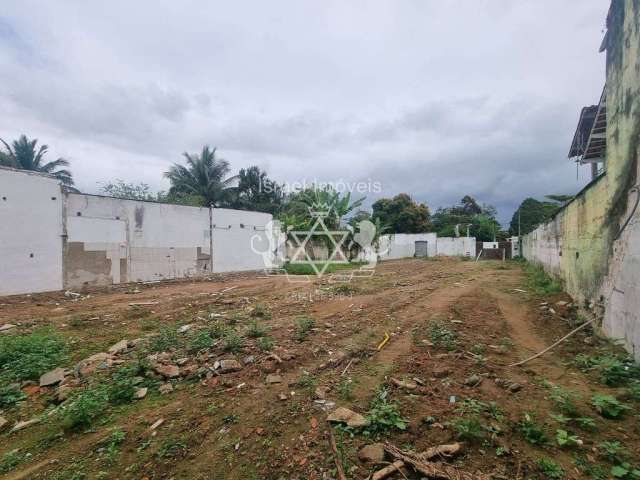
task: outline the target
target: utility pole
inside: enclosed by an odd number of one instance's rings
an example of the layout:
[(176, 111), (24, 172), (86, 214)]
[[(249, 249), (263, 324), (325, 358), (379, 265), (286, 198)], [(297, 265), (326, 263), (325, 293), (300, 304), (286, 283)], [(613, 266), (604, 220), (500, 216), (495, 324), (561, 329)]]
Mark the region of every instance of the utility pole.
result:
[(210, 274), (214, 273), (213, 272), (213, 219), (212, 215), (213, 211), (213, 204), (210, 203), (209, 208), (209, 231), (210, 239), (209, 237), (210, 257), (210, 263), (209, 261), (210, 269)]

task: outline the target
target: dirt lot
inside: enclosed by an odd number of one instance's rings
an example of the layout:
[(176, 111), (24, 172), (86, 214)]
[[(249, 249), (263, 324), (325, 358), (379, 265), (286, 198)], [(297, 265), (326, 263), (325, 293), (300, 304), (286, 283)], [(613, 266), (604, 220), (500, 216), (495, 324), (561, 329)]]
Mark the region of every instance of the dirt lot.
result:
[[(433, 459), (470, 473), (466, 478), (639, 478), (632, 468), (640, 462), (637, 386), (633, 366), (605, 363), (620, 352), (585, 329), (553, 351), (519, 368), (508, 365), (534, 354), (573, 329), (578, 317), (568, 298), (559, 293), (546, 298), (534, 293), (519, 263), (416, 259), (382, 263), (375, 276), (346, 285), (317, 280), (313, 285), (289, 283), (285, 277), (237, 276), (205, 281), (132, 286), (112, 291), (94, 291), (79, 297), (54, 294), (13, 297), (0, 300), (0, 323), (17, 325), (1, 337), (39, 332), (61, 335), (68, 349), (62, 367), (68, 368), (61, 387), (18, 382), (23, 400), (0, 408), (0, 415), (8, 421), (0, 436), (0, 472), (10, 479), (323, 479), (338, 478), (328, 433), (332, 429), (338, 458), (349, 479), (364, 479), (394, 460), (388, 455), (376, 465), (361, 461), (357, 455), (362, 446), (386, 441), (406, 452), (420, 452), (437, 445), (463, 440), (465, 449), (457, 456)], [(366, 425), (359, 427), (325, 421), (335, 407), (344, 407), (363, 415)], [(121, 351), (89, 363), (80, 361), (108, 349), (122, 339), (128, 339)], [(389, 478), (423, 478), (407, 466)], [(16, 432), (9, 431), (18, 422), (39, 418), (39, 422)], [(618, 398), (619, 418), (608, 419), (618, 410), (601, 396)], [(148, 388), (145, 398), (131, 400), (131, 391)]]

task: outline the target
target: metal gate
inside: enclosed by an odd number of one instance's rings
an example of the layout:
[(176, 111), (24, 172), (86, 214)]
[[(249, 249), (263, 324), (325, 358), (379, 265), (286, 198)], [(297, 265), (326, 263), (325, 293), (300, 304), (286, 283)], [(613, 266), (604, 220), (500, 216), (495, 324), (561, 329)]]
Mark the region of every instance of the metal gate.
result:
[(428, 241), (415, 241), (415, 257), (427, 257), (428, 255)]

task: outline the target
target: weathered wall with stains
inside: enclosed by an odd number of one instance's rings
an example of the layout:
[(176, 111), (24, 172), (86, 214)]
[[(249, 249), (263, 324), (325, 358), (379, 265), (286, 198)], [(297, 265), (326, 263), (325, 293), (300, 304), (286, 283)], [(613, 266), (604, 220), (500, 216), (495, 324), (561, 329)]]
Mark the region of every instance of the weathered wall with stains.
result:
[[(134, 281), (146, 281), (199, 276), (211, 272), (210, 247), (210, 222), (209, 209), (81, 194), (69, 194), (66, 207), (67, 241), (65, 251), (65, 285), (72, 289), (88, 285), (104, 285)], [(224, 209), (213, 209), (213, 272), (257, 270), (265, 267), (261, 251), (268, 250), (269, 240), (265, 226), (272, 218), (270, 214)]]
[(584, 305), (603, 315), (603, 331), (612, 337), (620, 340), (640, 360), (640, 229), (638, 225), (640, 214), (636, 205), (639, 172), (640, 111), (640, 0), (613, 0), (607, 23), (607, 146), (606, 173), (590, 184), (549, 222), (523, 238), (523, 254), (527, 259), (539, 263), (563, 280), (568, 293)]
[(58, 181), (52, 177), (35, 173), (26, 173), (7, 168), (0, 167), (0, 295), (57, 290), (61, 289), (63, 276), (62, 265), (62, 196)]
[(458, 256), (475, 257), (477, 253), (476, 250), (476, 241), (475, 237), (437, 237), (437, 247), (436, 251), (438, 256)]

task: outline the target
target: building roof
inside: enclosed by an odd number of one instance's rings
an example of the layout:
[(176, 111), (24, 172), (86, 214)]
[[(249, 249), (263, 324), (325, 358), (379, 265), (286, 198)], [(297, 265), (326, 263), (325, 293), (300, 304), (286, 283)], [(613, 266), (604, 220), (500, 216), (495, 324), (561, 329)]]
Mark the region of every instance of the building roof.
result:
[(573, 139), (568, 156), (569, 158), (573, 158), (577, 157), (577, 161), (581, 163), (604, 162), (606, 151), (606, 85), (603, 89), (598, 105), (591, 105), (582, 109), (580, 117)]

